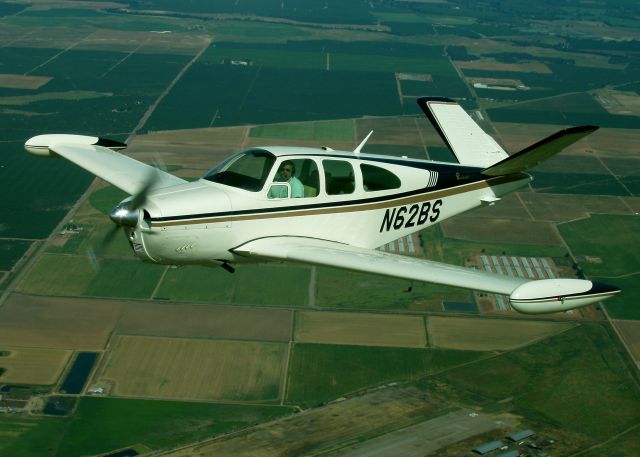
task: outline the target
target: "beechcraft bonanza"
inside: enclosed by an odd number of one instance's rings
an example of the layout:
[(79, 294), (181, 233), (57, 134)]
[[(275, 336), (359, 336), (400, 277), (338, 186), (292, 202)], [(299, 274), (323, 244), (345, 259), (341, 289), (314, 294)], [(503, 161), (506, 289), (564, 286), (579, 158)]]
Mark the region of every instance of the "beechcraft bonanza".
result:
[(222, 266), (233, 273), (232, 265), (249, 262), (282, 261), (321, 265), (418, 281), (443, 284), (509, 296), (511, 307), (520, 312), (532, 314), (564, 311), (597, 302), (618, 293), (618, 288), (582, 279), (530, 279), (510, 276), (378, 251), (377, 247), (479, 206), (496, 202), (503, 196), (528, 184), (533, 179), (524, 172), (596, 130), (595, 126), (574, 127), (563, 130), (513, 155), (508, 155), (455, 101), (444, 98), (423, 97), (418, 100), (419, 105), (460, 163), (456, 164), (360, 153), (367, 138), (352, 152), (336, 151), (329, 148), (285, 147), (280, 146), (252, 148), (231, 156), (210, 170), (199, 180), (190, 182), (116, 152), (127, 147), (124, 143), (87, 136), (58, 134), (42, 135), (29, 139), (25, 145), (26, 151), (41, 156), (65, 158), (131, 195), (114, 208), (109, 218), (123, 229), (135, 255), (145, 261), (160, 264)]

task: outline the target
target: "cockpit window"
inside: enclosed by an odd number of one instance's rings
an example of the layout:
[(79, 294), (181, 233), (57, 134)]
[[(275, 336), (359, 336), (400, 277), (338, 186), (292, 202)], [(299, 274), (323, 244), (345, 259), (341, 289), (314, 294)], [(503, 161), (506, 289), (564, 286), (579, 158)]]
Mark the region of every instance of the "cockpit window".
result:
[(259, 149), (252, 149), (232, 156), (210, 170), (204, 177), (204, 179), (214, 182), (254, 192), (260, 191), (263, 187), (270, 171), (275, 161), (275, 156), (267, 151)]

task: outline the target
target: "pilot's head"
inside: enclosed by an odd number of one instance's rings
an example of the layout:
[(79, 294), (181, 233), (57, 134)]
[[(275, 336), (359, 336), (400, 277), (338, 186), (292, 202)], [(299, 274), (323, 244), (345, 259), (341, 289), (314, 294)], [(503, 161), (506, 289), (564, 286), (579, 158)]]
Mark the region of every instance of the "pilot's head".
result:
[(289, 181), (289, 180), (295, 173), (295, 166), (292, 161), (288, 160), (285, 161), (281, 163), (279, 170), (279, 174), (283, 181)]

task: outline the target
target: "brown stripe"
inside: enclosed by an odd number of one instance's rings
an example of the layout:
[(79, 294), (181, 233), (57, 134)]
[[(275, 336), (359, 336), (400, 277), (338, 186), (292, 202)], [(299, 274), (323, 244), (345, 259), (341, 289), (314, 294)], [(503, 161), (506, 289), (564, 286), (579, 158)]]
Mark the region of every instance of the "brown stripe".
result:
[(523, 179), (523, 175), (519, 175), (515, 179), (513, 175), (499, 177), (446, 189), (413, 195), (407, 197), (357, 205), (348, 205), (337, 207), (329, 207), (309, 209), (291, 210), (284, 209), (277, 212), (260, 214), (234, 215), (166, 222), (152, 222), (151, 227), (164, 227), (168, 226), (202, 224), (220, 222), (227, 222), (304, 216), (325, 214), (366, 211), (406, 205), (450, 196)]

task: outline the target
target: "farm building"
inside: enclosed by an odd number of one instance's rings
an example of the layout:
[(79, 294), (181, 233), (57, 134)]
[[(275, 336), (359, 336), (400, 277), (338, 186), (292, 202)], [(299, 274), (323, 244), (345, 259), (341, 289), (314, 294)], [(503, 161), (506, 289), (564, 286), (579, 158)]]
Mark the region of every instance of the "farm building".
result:
[(507, 435), (507, 439), (513, 442), (517, 442), (530, 437), (534, 435), (535, 433), (534, 431), (527, 429), (528, 430), (524, 430), (517, 432), (516, 432), (508, 436)]
[(505, 445), (502, 441), (495, 440), (497, 441), (492, 441), (479, 446), (473, 449), (473, 452), (475, 452), (481, 455), (484, 455), (496, 450)]

